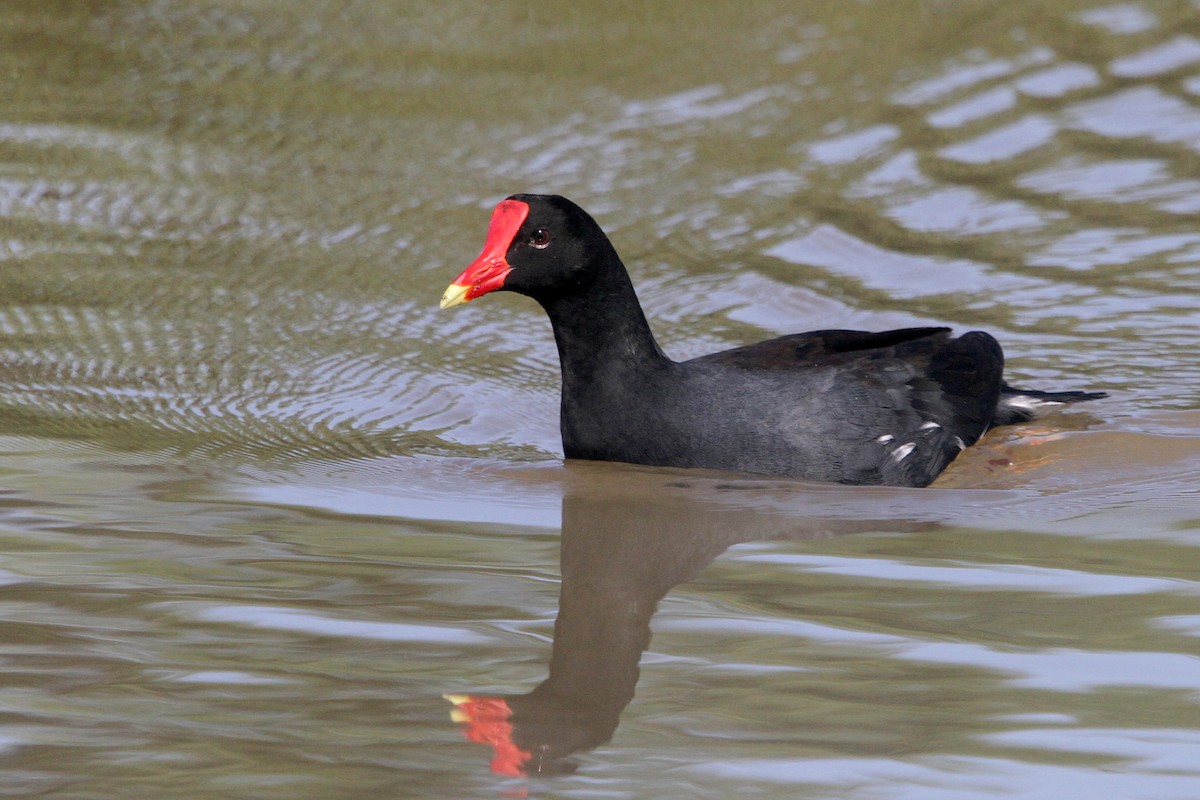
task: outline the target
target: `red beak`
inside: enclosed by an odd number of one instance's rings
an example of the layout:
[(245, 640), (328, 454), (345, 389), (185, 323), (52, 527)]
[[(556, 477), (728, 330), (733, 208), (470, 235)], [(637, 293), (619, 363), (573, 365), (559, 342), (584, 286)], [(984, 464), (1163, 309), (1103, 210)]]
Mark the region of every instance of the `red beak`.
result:
[(530, 210), (528, 204), (518, 200), (506, 199), (497, 206), (490, 222), (484, 247), (479, 257), (454, 280), (441, 299), (440, 307), (444, 309), (460, 304), (501, 288), (511, 268), (506, 259), (506, 254)]
[(451, 719), (456, 722), (468, 724), (464, 734), (469, 741), (492, 745), (495, 755), (491, 763), (491, 769), (498, 774), (517, 777), (528, 774), (527, 766), (532, 758), (532, 753), (519, 748), (512, 740), (513, 727), (509, 720), (513, 713), (503, 698), (480, 697), (448, 694), (442, 696), (456, 706), (451, 712)]

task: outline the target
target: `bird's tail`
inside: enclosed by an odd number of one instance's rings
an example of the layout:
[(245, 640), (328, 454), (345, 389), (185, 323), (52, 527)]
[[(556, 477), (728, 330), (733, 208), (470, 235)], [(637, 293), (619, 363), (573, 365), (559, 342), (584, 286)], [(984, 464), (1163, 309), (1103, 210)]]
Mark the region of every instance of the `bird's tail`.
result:
[(1017, 388), (1004, 384), (992, 423), (993, 426), (1026, 422), (1069, 404), (1100, 399), (1109, 396), (1104, 392), (1065, 391), (1061, 392), (1049, 392)]

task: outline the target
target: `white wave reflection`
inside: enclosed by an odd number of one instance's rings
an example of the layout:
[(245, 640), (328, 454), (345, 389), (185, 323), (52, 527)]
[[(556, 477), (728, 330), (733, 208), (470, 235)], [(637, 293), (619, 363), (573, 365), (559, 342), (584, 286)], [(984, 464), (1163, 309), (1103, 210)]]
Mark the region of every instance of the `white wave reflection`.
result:
[(1068, 648), (1054, 648), (1038, 651), (1001, 650), (973, 643), (927, 642), (914, 645), (906, 644), (895, 656), (903, 659), (973, 667), (1012, 674), (1011, 684), (1018, 687), (1073, 692), (1084, 692), (1106, 687), (1162, 688), (1195, 691), (1200, 687), (1200, 657), (1175, 653), (1151, 652), (1086, 651)]
[(993, 565), (929, 566), (884, 559), (842, 558), (814, 555), (771, 553), (757, 553), (739, 556), (738, 560), (794, 567), (806, 571), (891, 581), (945, 584), (964, 589), (1027, 591), (1084, 596), (1143, 595), (1151, 593), (1175, 593), (1200, 594), (1200, 583), (1180, 580), (1089, 573), (1070, 570), (1011, 564)]
[[(772, 784), (805, 784), (838, 787), (838, 796), (882, 798), (893, 800), (966, 800), (1003, 797), (1009, 800), (1071, 800), (1079, 798), (1153, 797), (1157, 800), (1196, 800), (1197, 776), (1194, 763), (1178, 773), (1134, 768), (1121, 774), (1092, 765), (1064, 766), (995, 758), (945, 756), (927, 758), (915, 763), (878, 758), (779, 759), (762, 758), (729, 760), (692, 766), (686, 772), (702, 777)], [(1154, 795), (1144, 794), (1148, 786), (1153, 786)], [(1150, 784), (1146, 772), (1153, 775)]]
[(1087, 651), (1069, 648), (1048, 648), (1041, 650), (1000, 649), (971, 642), (921, 641), (894, 635), (853, 630), (804, 621), (770, 618), (732, 620), (705, 616), (665, 620), (659, 623), (659, 629), (677, 632), (703, 632), (726, 639), (741, 637), (784, 637), (884, 649), (891, 658), (981, 669), (995, 673), (1006, 673), (1011, 686), (1069, 692), (1084, 692), (1106, 687), (1162, 688), (1195, 691), (1200, 687), (1200, 657), (1176, 653), (1132, 651)]
[(1066, 753), (1101, 754), (1114, 758), (1132, 761), (1151, 771), (1200, 774), (1200, 731), (1167, 728), (1153, 729), (1069, 728), (1069, 736), (1063, 736), (1064, 728), (1007, 731), (984, 735), (979, 738), (992, 743), (1041, 750), (1052, 750)]
[(248, 686), (253, 685), (279, 685), (295, 683), (293, 681), (264, 675), (235, 671), (208, 670), (210, 671), (199, 671), (170, 677), (171, 682), (187, 683)]
[(825, 222), (801, 237), (784, 241), (765, 250), (765, 254), (791, 263), (817, 266), (857, 279), (870, 288), (889, 292), (898, 297), (915, 297), (959, 292), (968, 293), (987, 283), (987, 269), (984, 264), (964, 259), (947, 259), (935, 256), (917, 256), (883, 249)]
[(352, 620), (327, 617), (290, 608), (250, 605), (206, 607), (195, 614), (196, 619), (207, 622), (228, 623), (315, 635), (435, 644), (476, 645), (493, 643), (491, 638), (475, 632), (446, 626)]
[(1114, 60), (1109, 67), (1111, 74), (1127, 78), (1145, 78), (1164, 74), (1200, 61), (1200, 40), (1188, 35), (1182, 35), (1139, 52)]
[(1200, 615), (1181, 615), (1161, 618), (1155, 621), (1158, 625), (1164, 628), (1177, 631), (1186, 635), (1191, 636), (1200, 637)]

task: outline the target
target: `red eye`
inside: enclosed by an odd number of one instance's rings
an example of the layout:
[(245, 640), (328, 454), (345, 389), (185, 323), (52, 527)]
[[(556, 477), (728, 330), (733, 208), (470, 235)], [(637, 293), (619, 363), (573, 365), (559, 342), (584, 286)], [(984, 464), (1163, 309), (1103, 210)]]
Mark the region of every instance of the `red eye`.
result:
[(544, 249), (550, 244), (551, 240), (549, 232), (544, 229), (538, 229), (533, 232), (528, 241), (529, 245), (537, 249)]

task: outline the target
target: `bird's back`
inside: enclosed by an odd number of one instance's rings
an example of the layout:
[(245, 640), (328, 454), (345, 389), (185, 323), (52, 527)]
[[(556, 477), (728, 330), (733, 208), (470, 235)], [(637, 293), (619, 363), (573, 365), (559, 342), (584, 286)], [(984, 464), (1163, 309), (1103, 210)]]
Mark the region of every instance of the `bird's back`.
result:
[(1003, 357), (998, 343), (986, 333), (974, 332), (953, 339), (946, 328), (923, 328), (877, 333), (825, 331), (791, 335), (679, 363), (679, 375), (670, 378), (670, 389), (655, 389), (650, 395), (661, 407), (648, 423), (671, 430), (670, 445), (654, 462), (771, 473), (829, 482), (925, 486), (965, 447), (975, 442), (990, 425), (1002, 387)]

